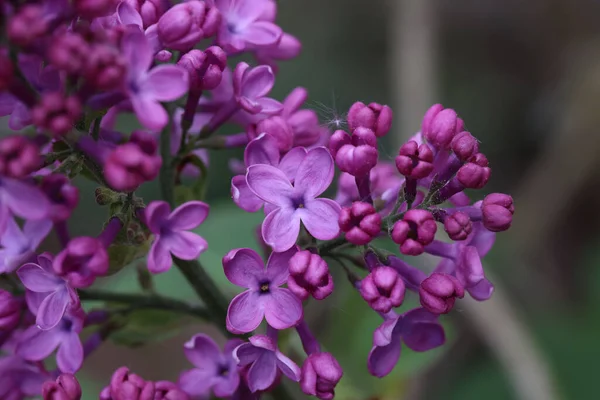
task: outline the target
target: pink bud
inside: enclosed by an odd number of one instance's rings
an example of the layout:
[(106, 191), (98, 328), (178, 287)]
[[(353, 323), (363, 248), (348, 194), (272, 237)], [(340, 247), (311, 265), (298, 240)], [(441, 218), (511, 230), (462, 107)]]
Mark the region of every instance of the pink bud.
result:
[(341, 379), (343, 375), (343, 371), (337, 360), (329, 353), (312, 353), (305, 361), (301, 369), (301, 373), (300, 386), (303, 392), (308, 395), (315, 396), (321, 400), (333, 400), (335, 395), (334, 388)]
[(12, 135), (0, 139), (0, 174), (6, 176), (17, 178), (22, 178), (39, 169), (41, 165), (41, 158), (39, 149), (37, 145), (25, 136), (17, 135)]
[(397, 307), (401, 305), (404, 299), (405, 289), (405, 285), (402, 279), (399, 275), (393, 268), (386, 266), (380, 266), (374, 268), (360, 283), (360, 291), (361, 295), (369, 304), (374, 310), (383, 313), (389, 312), (393, 307)]
[(434, 155), (428, 144), (424, 143), (419, 146), (416, 141), (411, 140), (403, 145), (402, 146), (399, 151), (399, 155), (395, 159), (396, 166), (399, 172), (408, 178), (417, 179), (421, 179), (427, 177), (433, 170), (433, 161)]
[(292, 148), (294, 140), (294, 135), (291, 128), (285, 119), (279, 116), (271, 116), (260, 121), (255, 125), (250, 125), (247, 132), (250, 140), (254, 139), (263, 133), (266, 133), (275, 139), (277, 143), (279, 151), (283, 154)]
[(74, 7), (79, 15), (86, 19), (91, 19), (106, 16), (111, 13), (115, 11), (117, 6), (119, 2), (118, 0), (73, 0)]
[(227, 57), (225, 52), (218, 46), (212, 46), (203, 51), (195, 49), (190, 51), (184, 55), (177, 64), (187, 70), (190, 78), (190, 88), (192, 91), (211, 90), (215, 89), (221, 82), (223, 71), (227, 64)]
[(444, 228), (447, 233), (452, 240), (459, 241), (465, 240), (469, 235), (472, 231), (472, 225), (470, 217), (465, 213), (459, 211), (447, 216), (444, 220)]
[(492, 193), (484, 198), (482, 205), (482, 218), (484, 226), (489, 230), (493, 232), (497, 232), (504, 231), (510, 228), (514, 212), (514, 206), (512, 197), (508, 195), (500, 193)]
[(350, 132), (354, 132), (355, 128), (362, 127), (372, 130), (377, 137), (381, 137), (387, 134), (391, 127), (393, 114), (391, 108), (386, 105), (381, 105), (377, 103), (371, 103), (367, 106), (361, 102), (356, 102), (350, 108), (347, 119)]
[(42, 37), (46, 34), (47, 27), (47, 23), (44, 17), (44, 11), (42, 6), (29, 4), (21, 7), (15, 15), (9, 18), (7, 30), (7, 34), (10, 41), (19, 46), (27, 47), (33, 44), (34, 41)]
[(351, 207), (343, 207), (339, 218), (339, 224), (342, 231), (346, 233), (346, 239), (351, 243), (357, 245), (365, 245), (375, 238), (380, 233), (381, 227), (381, 217), (376, 210), (371, 204), (364, 202), (354, 202)]
[(452, 140), (451, 145), (452, 150), (461, 161), (465, 161), (467, 160), (479, 152), (479, 147), (477, 139), (472, 136), (469, 132), (463, 131), (455, 136)]
[(433, 146), (439, 149), (444, 149), (449, 146), (453, 138), (457, 133), (462, 131), (464, 127), (463, 121), (459, 118), (454, 110), (450, 109), (444, 109), (442, 105), (436, 104), (427, 111), (422, 122), (422, 134)]
[(67, 245), (56, 257), (53, 262), (53, 269), (56, 274), (65, 278), (72, 287), (79, 288), (89, 287), (93, 283), (97, 276), (105, 275), (108, 271), (109, 263), (108, 255), (102, 242), (96, 238), (88, 237), (78, 237), (71, 240)]
[(81, 102), (74, 96), (67, 96), (58, 92), (43, 93), (40, 102), (32, 109), (32, 120), (35, 125), (48, 131), (55, 135), (62, 136), (70, 131), (81, 114)]
[(78, 73), (82, 69), (87, 57), (92, 54), (87, 43), (83, 37), (76, 33), (66, 33), (57, 36), (52, 39), (47, 55), (49, 62), (57, 68), (70, 74)]
[(175, 384), (171, 382), (167, 381), (157, 381), (155, 384), (155, 388), (156, 392), (153, 400), (189, 400), (189, 396), (184, 392)]
[(110, 386), (110, 392), (112, 399), (125, 400), (154, 400), (155, 396), (155, 385), (153, 382), (147, 381), (135, 374), (130, 374), (128, 368), (122, 367), (115, 371), (111, 379)]
[(12, 332), (19, 324), (21, 316), (21, 302), (14, 297), (10, 292), (0, 289), (0, 332)]
[(456, 298), (464, 298), (464, 289), (456, 277), (447, 274), (439, 273), (434, 273), (421, 282), (419, 289), (420, 301), (423, 307), (432, 313), (437, 314), (446, 314), (453, 308)]
[(375, 135), (372, 130), (358, 126), (350, 136), (346, 135), (344, 131), (336, 131), (329, 142), (330, 150), (335, 159), (336, 163), (341, 170), (355, 176), (365, 176), (377, 163), (378, 159), (377, 140)]
[(491, 170), (488, 166), (489, 164), (487, 158), (482, 153), (478, 153), (469, 159), (469, 162), (463, 165), (457, 172), (457, 179), (465, 188), (476, 189), (480, 189), (484, 187), (490, 178)]
[(311, 294), (316, 300), (321, 300), (327, 297), (333, 292), (334, 286), (332, 277), (329, 271), (327, 263), (318, 255), (314, 254), (307, 250), (296, 252), (289, 262), (289, 267), (288, 288), (302, 300), (306, 300)]
[(92, 47), (86, 57), (83, 69), (83, 75), (88, 85), (100, 90), (110, 90), (118, 88), (122, 83), (126, 73), (126, 64), (123, 58), (116, 48), (108, 45), (98, 44)]
[(75, 376), (68, 374), (62, 374), (54, 381), (48, 381), (43, 384), (42, 391), (43, 400), (80, 400), (82, 395), (81, 387)]
[(437, 225), (432, 214), (428, 211), (420, 209), (411, 209), (405, 213), (403, 220), (398, 221), (393, 225), (391, 236), (393, 241), (400, 245), (400, 250), (402, 254), (416, 256), (422, 254), (426, 245), (430, 244), (433, 240), (437, 229)]
[(219, 11), (214, 7), (209, 7), (205, 2), (196, 0), (186, 2), (177, 4), (172, 7), (162, 15), (157, 24), (157, 32), (160, 40), (164, 47), (175, 50), (186, 51), (192, 48), (203, 39), (211, 36), (215, 34), (221, 18)]

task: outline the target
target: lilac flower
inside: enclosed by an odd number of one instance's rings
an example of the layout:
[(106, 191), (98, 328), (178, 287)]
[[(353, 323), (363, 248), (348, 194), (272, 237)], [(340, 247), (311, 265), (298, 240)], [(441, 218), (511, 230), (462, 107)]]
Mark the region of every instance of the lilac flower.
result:
[(153, 400), (155, 396), (155, 385), (152, 381), (147, 381), (138, 375), (130, 372), (127, 367), (119, 367), (113, 374), (111, 378), (110, 385), (104, 388), (100, 394), (100, 400), (119, 400), (123, 399), (146, 400)]
[(17, 355), (6, 355), (0, 358), (0, 398), (8, 400), (19, 400), (31, 396), (38, 396), (41, 392), (44, 381), (49, 378), (48, 374), (41, 371), (40, 366), (25, 360), (21, 357)]
[(78, 237), (70, 240), (67, 245), (56, 257), (53, 262), (53, 269), (55, 273), (66, 279), (70, 286), (77, 288), (83, 288), (91, 286), (97, 276), (105, 275), (108, 271), (109, 263), (109, 258), (106, 250), (107, 244), (105, 245), (100, 239), (91, 237)]
[(58, 325), (68, 308), (72, 309), (76, 309), (80, 307), (79, 299), (75, 290), (62, 278), (56, 275), (52, 267), (52, 258), (50, 254), (44, 253), (38, 257), (38, 263), (26, 263), (16, 272), (26, 289), (39, 295), (35, 296), (42, 300), (37, 311), (36, 322), (37, 326), (43, 330), (48, 330), (53, 328)]
[(171, 212), (168, 203), (161, 201), (153, 201), (143, 210), (143, 216), (146, 224), (155, 237), (147, 259), (149, 271), (153, 273), (159, 273), (166, 272), (172, 265), (172, 256), (187, 260), (196, 259), (208, 246), (206, 240), (189, 230), (198, 227), (207, 217), (209, 210), (209, 206), (201, 201), (191, 201), (183, 204)]
[(2, 247), (0, 250), (0, 273), (10, 273), (20, 266), (24, 263), (29, 261), (35, 256), (34, 252), (50, 231), (52, 227), (52, 221), (46, 220), (26, 221), (22, 231), (13, 218), (9, 218), (6, 223), (6, 229), (0, 240)]
[(281, 111), (283, 107), (281, 103), (273, 99), (265, 96), (271, 91), (274, 84), (275, 78), (272, 69), (268, 66), (250, 67), (246, 62), (240, 62), (234, 70), (233, 79), (234, 94), (237, 102), (242, 109), (252, 114), (263, 113), (268, 115), (275, 114)]
[(42, 395), (45, 400), (80, 400), (82, 393), (81, 387), (75, 376), (71, 374), (62, 374), (54, 381), (49, 381), (45, 382), (42, 388)]
[(153, 55), (150, 45), (143, 33), (135, 30), (129, 30), (122, 40), (122, 52), (129, 65), (127, 76), (126, 91), (137, 117), (142, 125), (151, 130), (157, 131), (163, 128), (168, 122), (168, 114), (159, 102), (176, 100), (188, 90), (188, 74), (184, 69), (173, 65), (160, 65), (149, 70), (152, 63)]
[(334, 168), (333, 159), (326, 148), (320, 147), (309, 151), (303, 161), (299, 164), (293, 185), (284, 172), (270, 165), (253, 165), (249, 167), (246, 178), (249, 187), (258, 197), (274, 206), (263, 222), (262, 229), (263, 239), (277, 252), (284, 251), (293, 246), (297, 239), (302, 222), (311, 235), (318, 239), (327, 240), (337, 237), (339, 233), (338, 218), (341, 211), (339, 204), (332, 200), (324, 198), (315, 198), (326, 190), (333, 180)]
[(355, 202), (349, 207), (343, 207), (338, 221), (342, 231), (346, 232), (346, 240), (355, 245), (363, 245), (367, 244), (377, 236), (381, 230), (381, 217), (376, 210), (371, 204), (364, 202)]
[(437, 320), (437, 316), (421, 308), (417, 308), (384, 322), (373, 334), (373, 346), (368, 359), (368, 369), (371, 374), (378, 377), (383, 377), (390, 373), (400, 358), (402, 340), (411, 350), (422, 352), (441, 346), (445, 341), (445, 336), (443, 328)]
[(195, 368), (182, 373), (179, 379), (179, 385), (185, 392), (192, 396), (199, 396), (207, 394), (211, 389), (216, 397), (227, 397), (232, 395), (236, 390), (240, 382), (240, 378), (237, 368), (237, 363), (233, 357), (232, 352), (237, 346), (241, 344), (241, 340), (237, 339), (233, 339), (227, 342), (222, 353), (217, 345), (209, 336), (203, 334), (199, 334), (192, 337), (189, 341), (184, 344), (184, 349), (186, 356), (191, 363), (194, 364)]
[(282, 29), (265, 18), (265, 14), (273, 4), (270, 0), (214, 0), (216, 6), (222, 14), (222, 20), (217, 39), (218, 44), (228, 52), (232, 53), (272, 46), (278, 42), (282, 35)]
[(304, 393), (317, 397), (321, 400), (330, 400), (334, 399), (335, 393), (334, 389), (343, 376), (343, 371), (337, 360), (329, 353), (325, 353), (317, 352), (309, 355), (302, 367), (302, 377), (300, 381), (300, 385)]
[(34, 361), (40, 361), (45, 359), (57, 348), (57, 365), (61, 372), (74, 373), (79, 370), (83, 362), (84, 355), (83, 348), (79, 335), (83, 327), (84, 315), (83, 310), (79, 309), (74, 311), (66, 313), (58, 325), (49, 330), (41, 330), (36, 326), (32, 326), (27, 329), (20, 338), (16, 349), (16, 353), (27, 360)]
[(3, 234), (7, 228), (11, 213), (27, 220), (40, 220), (46, 218), (49, 214), (51, 204), (41, 190), (37, 187), (23, 181), (4, 177), (0, 177), (0, 234)]
[(302, 300), (306, 300), (311, 294), (316, 300), (321, 300), (332, 294), (334, 287), (334, 282), (326, 262), (318, 254), (314, 254), (307, 250), (298, 251), (289, 261), (289, 276), (287, 281), (288, 287), (292, 292)]
[(251, 332), (259, 326), (264, 317), (270, 326), (276, 329), (284, 329), (296, 325), (301, 319), (303, 314), (301, 302), (289, 289), (279, 287), (286, 282), (289, 275), (288, 266), (289, 261), (298, 249), (294, 247), (282, 253), (272, 253), (267, 262), (266, 269), (261, 258), (254, 250), (246, 248), (232, 250), (223, 257), (223, 265), (225, 274), (228, 280), (234, 284), (249, 289), (233, 298), (229, 306), (227, 316), (227, 329), (235, 334)]
[(444, 314), (450, 312), (454, 305), (456, 298), (464, 298), (464, 290), (458, 279), (451, 275), (439, 273), (432, 273), (429, 277), (422, 281), (419, 290), (420, 301), (422, 306), (429, 311), (435, 314)]
[(250, 366), (247, 375), (247, 379), (250, 390), (254, 392), (267, 389), (274, 383), (279, 370), (291, 380), (298, 382), (301, 376), (301, 370), (293, 361), (281, 353), (278, 349), (275, 342), (269, 337), (261, 335), (256, 335), (249, 338), (249, 343), (245, 343), (239, 346), (233, 351), (233, 355), (240, 366)]
[[(265, 134), (261, 134), (247, 145), (244, 152), (244, 162), (247, 168), (248, 166), (260, 164), (270, 165), (278, 168), (283, 171), (289, 180), (293, 182), (297, 171), (297, 167), (306, 155), (307, 151), (301, 147), (294, 148), (284, 156), (280, 158), (280, 154), (275, 140), (272, 136)], [(237, 205), (244, 210), (250, 212), (258, 211), (263, 206), (264, 201), (255, 195), (247, 184), (245, 175), (237, 175), (232, 178), (231, 187), (232, 198)]]
[(259, 64), (269, 65), (277, 72), (277, 68), (276, 61), (281, 60), (289, 60), (295, 58), (300, 54), (302, 47), (301, 43), (297, 38), (290, 34), (284, 32), (279, 40), (276, 44), (255, 50), (255, 55)]

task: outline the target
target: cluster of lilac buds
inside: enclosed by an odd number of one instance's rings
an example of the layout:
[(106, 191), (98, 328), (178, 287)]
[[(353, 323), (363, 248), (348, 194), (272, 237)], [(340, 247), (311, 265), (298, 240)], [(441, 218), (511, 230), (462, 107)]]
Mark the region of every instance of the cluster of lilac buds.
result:
[[(287, 386), (296, 383), (305, 395), (331, 400), (344, 373), (335, 355), (324, 350), (304, 318), (305, 304), (335, 298), (334, 268), (342, 267), (355, 291), (382, 320), (380, 327), (373, 327), (373, 346), (364, 367), (377, 378), (389, 374), (399, 360), (402, 343), (418, 352), (441, 346), (446, 339), (439, 315), (448, 313), (467, 294), (480, 301), (490, 298), (494, 286), (485, 277), (481, 260), (492, 247), (496, 233), (510, 228), (515, 207), (509, 194), (492, 193), (473, 203), (464, 189), (482, 189), (491, 177), (491, 167), (478, 142), (455, 111), (436, 104), (426, 112), (419, 132), (400, 148), (394, 161), (383, 160), (379, 149), (383, 137), (392, 130), (392, 108), (376, 103), (354, 102), (347, 114), (348, 131), (331, 131), (320, 124), (315, 112), (305, 106), (308, 90), (296, 87), (281, 101), (270, 96), (281, 61), (295, 58), (302, 48), (299, 40), (276, 25), (277, 3), (273, 0), (75, 0), (70, 2), (38, 0), (1, 2), (0, 25), (6, 30), (0, 45), (0, 114), (15, 133), (0, 140), (0, 398), (18, 400), (40, 395), (45, 400), (79, 400), (84, 395), (75, 376), (90, 354), (126, 327), (140, 309), (167, 310), (200, 318), (215, 325), (228, 340), (223, 347), (205, 333), (195, 334), (182, 348), (192, 367), (182, 372), (176, 382), (147, 380), (121, 366), (100, 395), (101, 400), (185, 400), (196, 398), (258, 399), (268, 391), (279, 400), (292, 399)], [(212, 245), (198, 231), (211, 213), (204, 194), (212, 169), (208, 150), (243, 149), (243, 161), (231, 159), (231, 198), (243, 212), (260, 212), (264, 217), (255, 237), (264, 254), (248, 248), (235, 248), (222, 255), (223, 274), (239, 291), (230, 302), (197, 259)], [(73, 178), (86, 178), (96, 183), (96, 202), (108, 210), (107, 222), (84, 236), (72, 236), (69, 227), (80, 197)], [(182, 273), (204, 305), (193, 305), (153, 292), (153, 280), (174, 266)], [(135, 268), (133, 262), (144, 257), (147, 269), (136, 269), (142, 293), (121, 294), (97, 287), (98, 280)], [(423, 254), (440, 257), (430, 274), (411, 265), (410, 258)], [(141, 185), (159, 181), (162, 199), (148, 202), (139, 197)], [(420, 307), (401, 311), (407, 289), (419, 295)], [(124, 115), (134, 115), (139, 129), (124, 132), (118, 121)], [(39, 248), (48, 235), (55, 235), (59, 246), (52, 254)], [(383, 240), (396, 245), (403, 258), (387, 253), (377, 246)], [(289, 339), (297, 334), (304, 353), (291, 354)], [(235, 124), (239, 134), (218, 134), (224, 124)], [(90, 312), (88, 301), (102, 302)]]

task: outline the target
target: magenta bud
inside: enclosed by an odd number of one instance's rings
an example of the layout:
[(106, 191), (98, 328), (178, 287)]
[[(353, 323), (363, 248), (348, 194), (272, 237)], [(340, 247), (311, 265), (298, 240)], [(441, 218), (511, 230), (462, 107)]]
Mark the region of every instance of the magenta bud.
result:
[(82, 395), (81, 386), (73, 374), (60, 374), (56, 381), (49, 381), (45, 382), (42, 388), (42, 395), (44, 400), (80, 400)]
[(512, 197), (508, 195), (500, 193), (492, 193), (485, 197), (482, 203), (482, 220), (485, 227), (492, 232), (497, 232), (504, 231), (510, 228), (514, 212), (514, 206)]
[(92, 54), (87, 43), (83, 37), (76, 33), (64, 33), (53, 38), (52, 42), (48, 51), (47, 55), (49, 62), (57, 68), (70, 74), (76, 74), (81, 70), (87, 58)]
[(158, 175), (162, 163), (162, 159), (157, 153), (158, 146), (154, 137), (149, 133), (142, 131), (134, 131), (129, 142), (119, 146), (111, 152), (106, 161), (104, 167), (105, 178), (110, 185), (114, 190), (131, 192), (144, 182), (154, 180)]
[(36, 39), (43, 37), (46, 33), (47, 27), (47, 23), (44, 17), (44, 9), (39, 5), (28, 4), (19, 8), (16, 14), (11, 17), (8, 21), (7, 34), (10, 41), (19, 46), (27, 47), (33, 44)]
[(108, 255), (102, 242), (96, 238), (88, 237), (78, 237), (71, 240), (63, 250), (58, 254), (54, 260), (53, 265), (54, 272), (58, 275), (66, 279), (71, 286), (77, 288), (83, 288), (88, 287), (93, 283), (97, 276), (105, 275), (108, 271), (109, 264)]
[(25, 136), (17, 135), (9, 135), (0, 140), (0, 174), (6, 176), (17, 178), (22, 178), (39, 169), (41, 165), (41, 158), (39, 149), (37, 145)]
[(377, 103), (370, 103), (368, 106), (361, 102), (355, 102), (349, 110), (347, 119), (350, 132), (354, 132), (355, 128), (362, 127), (372, 130), (377, 137), (381, 137), (387, 134), (391, 127), (392, 123), (393, 113), (390, 107), (386, 105), (381, 105)]
[(227, 64), (227, 57), (225, 52), (218, 46), (212, 46), (203, 51), (195, 49), (188, 52), (176, 63), (188, 71), (190, 87), (191, 91), (214, 90), (220, 83), (222, 78), (222, 74)]
[(19, 324), (21, 315), (21, 302), (13, 296), (10, 292), (0, 289), (0, 331), (5, 332), (10, 332), (14, 330)]
[(169, 1), (165, 0), (124, 0), (131, 6), (138, 11), (142, 18), (144, 29), (158, 22), (159, 18), (166, 12), (170, 5)]
[(416, 256), (422, 254), (426, 245), (430, 244), (433, 240), (437, 229), (437, 225), (432, 214), (428, 211), (420, 209), (411, 209), (406, 212), (403, 219), (395, 223), (392, 229), (391, 236), (393, 241), (400, 245), (400, 250), (402, 254)]
[(434, 156), (432, 151), (428, 144), (424, 143), (420, 145), (415, 141), (412, 140), (402, 145), (399, 151), (399, 155), (395, 159), (396, 166), (399, 172), (408, 178), (415, 179), (421, 179), (427, 177), (433, 170), (433, 160)]
[(463, 121), (459, 118), (454, 110), (450, 109), (444, 109), (441, 104), (436, 104), (427, 111), (422, 122), (422, 135), (435, 147), (439, 149), (446, 149), (450, 144), (455, 135), (463, 130), (464, 126)]
[(442, 273), (434, 273), (422, 281), (419, 288), (420, 302), (423, 307), (432, 313), (437, 314), (445, 314), (451, 311), (455, 302), (455, 298), (464, 298), (464, 288), (454, 276)]
[(155, 395), (153, 400), (189, 400), (189, 396), (184, 392), (175, 384), (171, 382), (167, 381), (157, 381), (155, 384)]
[(275, 139), (277, 143), (279, 151), (282, 153), (289, 151), (292, 147), (294, 142), (294, 134), (290, 126), (285, 119), (279, 116), (271, 116), (260, 121), (255, 125), (250, 125), (247, 132), (249, 140), (253, 140), (261, 134), (266, 133)]
[(126, 73), (126, 63), (116, 48), (103, 44), (99, 44), (92, 47), (90, 51), (86, 56), (85, 62), (83, 68), (83, 75), (88, 85), (100, 90), (110, 90), (118, 88), (123, 81)]
[(470, 217), (465, 213), (459, 211), (447, 216), (444, 220), (444, 228), (451, 240), (461, 241), (466, 239), (472, 231), (472, 223)]
[(302, 300), (306, 300), (311, 294), (316, 300), (321, 300), (327, 297), (333, 292), (334, 286), (332, 277), (329, 271), (327, 263), (318, 255), (314, 254), (307, 250), (296, 252), (289, 262), (289, 267), (288, 288)]
[(380, 233), (381, 227), (381, 217), (370, 203), (356, 201), (351, 206), (342, 208), (339, 219), (339, 225), (342, 231), (346, 233), (345, 238), (351, 243), (357, 245), (365, 245), (375, 238)]
[(321, 400), (330, 400), (334, 399), (335, 393), (334, 388), (341, 379), (343, 375), (343, 371), (337, 360), (329, 353), (313, 353), (308, 356), (301, 369), (300, 387), (305, 394), (314, 396)]
[(189, 50), (202, 40), (215, 34), (221, 18), (219, 11), (216, 7), (210, 7), (203, 1), (194, 0), (177, 4), (172, 7), (161, 16), (157, 24), (157, 30), (159, 38), (164, 47), (174, 50), (185, 51)]
[(62, 136), (70, 131), (81, 114), (82, 109), (80, 101), (74, 96), (67, 97), (63, 94), (58, 92), (43, 93), (41, 99), (32, 110), (32, 119), (34, 124), (58, 136)]
[(481, 153), (478, 153), (470, 158), (469, 161), (460, 168), (457, 173), (457, 179), (465, 188), (476, 189), (480, 189), (484, 187), (490, 178), (491, 170), (488, 166), (489, 164), (485, 155)]
[(73, 5), (77, 13), (78, 14), (85, 19), (90, 20), (94, 18), (106, 16), (111, 13), (115, 11), (117, 6), (119, 2), (118, 0), (73, 0)]
[(76, 186), (72, 185), (67, 177), (61, 174), (52, 174), (44, 177), (41, 182), (40, 187), (42, 191), (46, 194), (51, 203), (51, 209), (49, 213), (50, 217), (55, 221), (63, 221), (69, 218), (73, 210), (78, 203), (79, 197), (79, 192)]
[(360, 292), (362, 296), (374, 310), (383, 313), (389, 312), (392, 308), (400, 306), (404, 299), (405, 289), (405, 285), (402, 279), (397, 272), (393, 268), (386, 266), (379, 266), (372, 269), (371, 273), (364, 278), (360, 283)]
[(464, 131), (458, 134), (452, 139), (451, 146), (452, 150), (461, 161), (466, 161), (473, 156), (479, 152), (479, 145), (477, 139), (468, 132)]
[(346, 135), (344, 131), (335, 131), (330, 141), (330, 150), (334, 156), (336, 163), (341, 170), (355, 176), (365, 176), (377, 163), (378, 159), (377, 140), (373, 131), (367, 128), (359, 127), (350, 136)]
[(153, 382), (147, 381), (135, 374), (130, 374), (128, 368), (124, 367), (121, 367), (114, 372), (110, 382), (109, 391), (113, 400), (154, 400), (155, 396), (155, 385)]

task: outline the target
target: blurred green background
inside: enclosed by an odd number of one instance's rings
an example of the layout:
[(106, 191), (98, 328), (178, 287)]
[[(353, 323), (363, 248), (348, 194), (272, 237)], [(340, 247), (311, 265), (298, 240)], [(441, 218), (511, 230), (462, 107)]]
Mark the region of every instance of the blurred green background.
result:
[[(454, 0), (280, 0), (278, 24), (301, 39), (304, 49), (299, 59), (282, 63), (273, 97), (281, 99), (296, 85), (309, 89), (309, 107), (317, 109), (324, 122), (344, 113), (355, 100), (391, 104), (395, 113), (394, 126), (381, 149), (381, 158), (392, 160), (399, 145), (419, 129), (421, 117), (430, 104), (440, 102), (457, 110), (489, 159), (494, 174), (485, 192), (499, 191), (513, 194), (517, 206), (512, 230), (498, 235), (496, 246), (484, 261), (498, 292), (486, 304), (458, 303), (452, 315), (445, 317), (449, 340), (444, 348), (420, 355), (405, 350), (393, 374), (381, 380), (369, 376), (365, 363), (379, 319), (349, 286), (342, 273), (336, 273), (336, 294), (317, 306), (308, 306), (307, 317), (325, 346), (339, 359), (346, 372), (336, 398), (350, 400), (383, 399), (597, 399), (594, 381), (600, 350), (600, 218), (597, 210), (600, 203), (600, 113), (596, 112), (600, 99), (600, 1), (594, 0)], [(245, 213), (234, 206), (229, 196), (229, 158), (241, 156), (239, 151), (212, 152), (208, 198), (212, 213), (199, 230), (211, 245), (200, 260), (231, 297), (238, 292), (222, 274), (221, 258), (231, 247), (255, 247), (254, 230), (263, 216)], [(150, 344), (133, 350), (108, 343), (88, 359), (81, 376), (86, 388), (85, 399), (93, 399), (117, 366), (126, 365), (148, 379), (176, 379), (182, 370), (190, 367), (183, 355), (182, 343), (199, 330), (219, 335), (213, 327), (181, 322), (182, 332), (176, 336), (157, 334)], [(96, 234), (108, 215), (94, 201), (94, 184), (81, 180), (82, 200), (70, 227), (74, 234)], [(175, 269), (154, 279), (161, 293), (192, 300), (194, 295)], [(132, 268), (103, 283), (110, 290), (138, 290)], [(159, 197), (157, 186), (147, 185), (138, 192), (147, 202)]]

